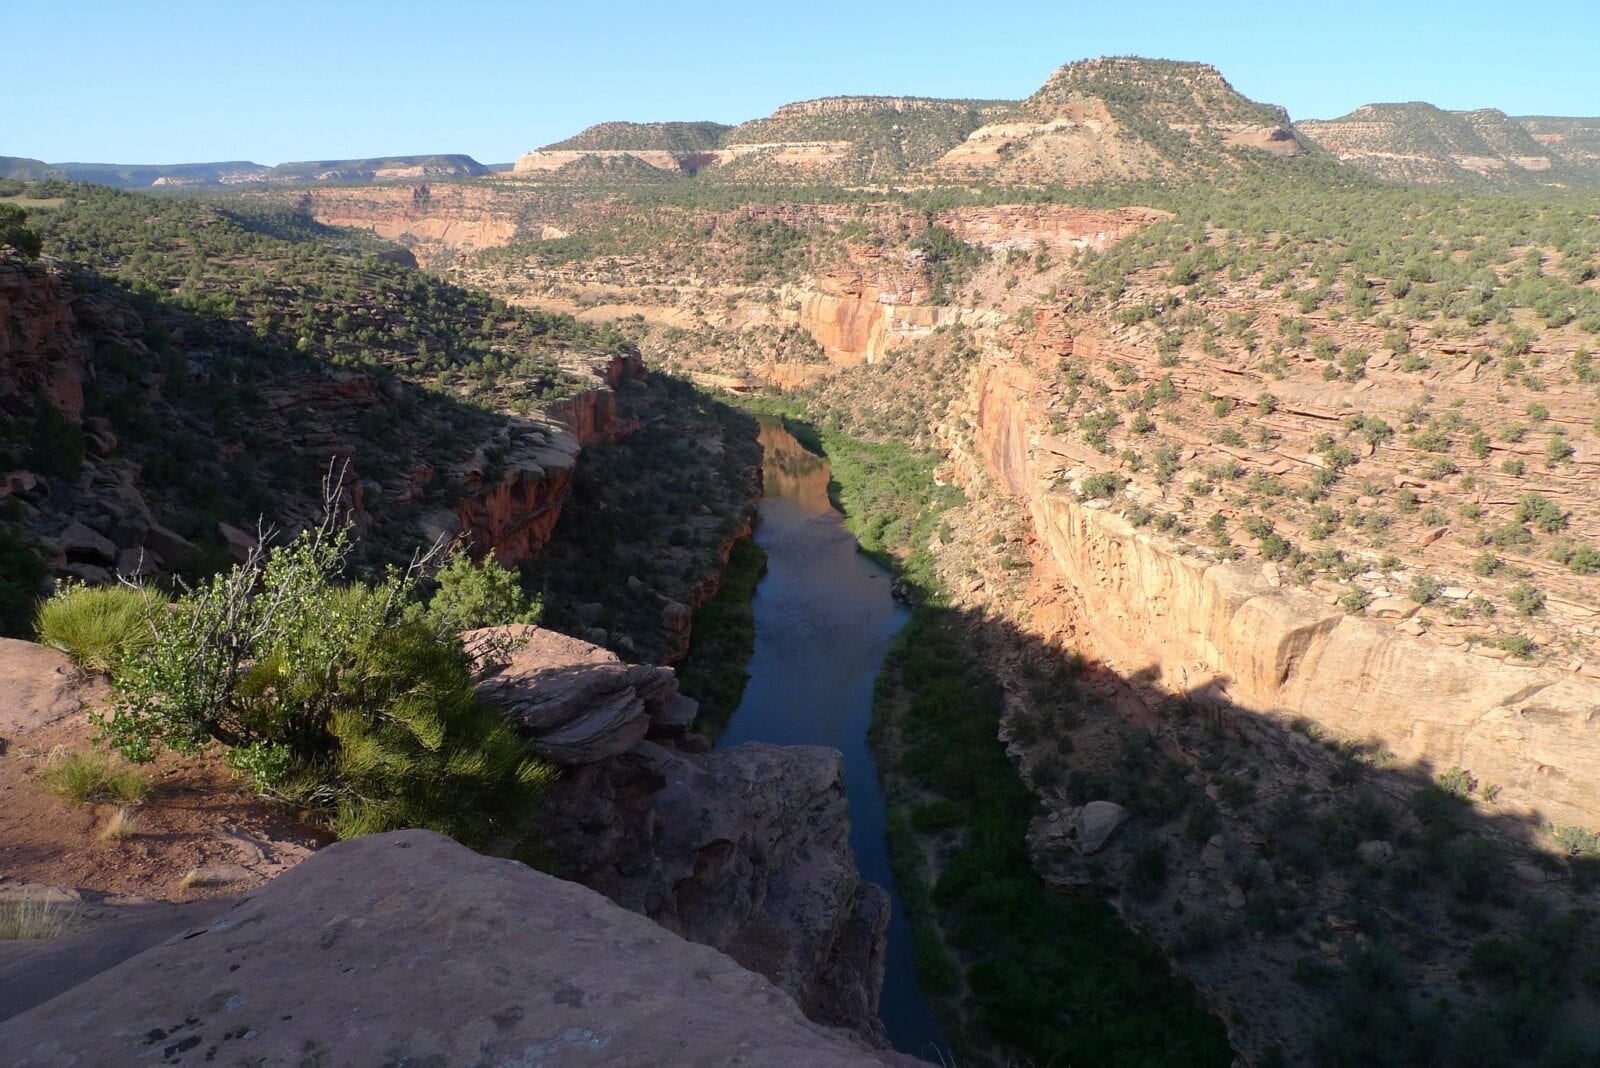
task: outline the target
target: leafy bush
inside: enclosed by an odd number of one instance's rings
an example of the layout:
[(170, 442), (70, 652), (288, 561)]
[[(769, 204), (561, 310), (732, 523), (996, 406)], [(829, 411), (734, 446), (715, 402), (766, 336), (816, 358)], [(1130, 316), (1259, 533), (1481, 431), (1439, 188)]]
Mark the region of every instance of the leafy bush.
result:
[(1545, 604), (1545, 597), (1543, 593), (1529, 583), (1521, 583), (1508, 590), (1507, 595), (1509, 601), (1520, 613), (1526, 616), (1531, 616), (1541, 611)]
[(1556, 533), (1566, 528), (1568, 521), (1567, 517), (1556, 504), (1538, 493), (1528, 493), (1521, 497), (1514, 513), (1517, 523), (1531, 523), (1546, 533)]
[(1081, 484), (1081, 491), (1084, 497), (1090, 499), (1108, 499), (1115, 496), (1128, 481), (1123, 477), (1111, 472), (1102, 472), (1086, 477)]
[(151, 603), (141, 590), (125, 586), (92, 587), (74, 583), (65, 583), (39, 607), (35, 624), (38, 641), (63, 651), (86, 672), (110, 673), (129, 657), (149, 645), (154, 633), (151, 618)]
[(1359, 587), (1353, 587), (1339, 598), (1339, 604), (1347, 614), (1362, 614), (1371, 603), (1373, 598), (1369, 592)]
[(437, 630), (457, 633), (468, 630), (514, 623), (538, 623), (542, 612), (542, 606), (537, 598), (530, 598), (521, 587), (517, 575), (490, 558), (477, 565), (464, 553), (455, 553), (435, 576), (437, 586), (427, 605), (428, 620)]
[(1476, 792), (1478, 784), (1475, 778), (1467, 771), (1459, 767), (1453, 767), (1436, 775), (1436, 781), (1440, 788), (1460, 798), (1469, 798)]
[(106, 754), (92, 752), (67, 755), (51, 762), (42, 776), (47, 787), (73, 805), (80, 805), (90, 801), (112, 801), (130, 804), (140, 803), (148, 796), (150, 786), (147, 780), (134, 769), (117, 765)]
[(0, 203), (0, 248), (11, 248), (27, 259), (38, 259), (42, 246), (40, 236), (25, 224), (26, 212), (16, 205)]
[(1410, 599), (1419, 604), (1428, 604), (1436, 597), (1441, 585), (1438, 580), (1430, 576), (1417, 576), (1411, 583), (1409, 593)]
[(472, 689), (472, 660), (451, 628), (454, 610), (471, 599), (450, 600), (440, 617), (431, 619), (416, 597), (421, 567), (394, 570), (377, 582), (338, 584), (350, 551), (349, 529), (329, 522), (274, 550), (259, 554), (183, 596), (170, 612), (155, 615), (151, 644), (121, 664), (113, 679), (117, 695), (109, 714), (95, 717), (102, 734), (120, 753), (139, 763), (167, 747), (188, 753), (218, 741), (229, 765), (265, 794), (281, 796), (323, 811), (341, 838), (411, 825), (435, 829), (475, 847), (514, 844), (552, 773), (514, 736), (500, 714), (479, 702)]

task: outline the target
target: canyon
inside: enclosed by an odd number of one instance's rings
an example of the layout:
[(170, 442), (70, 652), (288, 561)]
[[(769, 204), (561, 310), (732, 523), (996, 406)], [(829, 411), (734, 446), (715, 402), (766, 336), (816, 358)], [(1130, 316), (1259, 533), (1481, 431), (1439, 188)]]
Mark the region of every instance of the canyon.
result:
[[(171, 930), (127, 936), (125, 961), (56, 959), (60, 996), (0, 1024), (46, 1059), (62, 1012), (104, 1022), (81, 1048), (106, 1053), (154, 1008), (108, 989), (135, 967), (192, 967), (221, 991), (206, 939), (188, 948), (178, 920), (242, 952), (240, 914), (268, 929), (359, 882), (393, 881), (382, 915), (420, 930), (423, 962), (488, 944), (496, 976), (508, 951), (585, 978), (489, 1019), (501, 1043), (649, 1062), (651, 1031), (711, 1059), (768, 1041), (808, 1063), (891, 1063), (883, 984), (928, 988), (957, 1055), (1007, 1064), (1101, 1040), (1103, 1017), (1139, 1019), (1102, 989), (1031, 998), (1027, 953), (981, 945), (996, 914), (1066, 960), (1117, 946), (1119, 968), (1156, 973), (1201, 1050), (1227, 1037), (1241, 1063), (1371, 1062), (1353, 1051), (1401, 1032), (1428, 1056), (1525, 1038), (1529, 1058), (1592, 1038), (1594, 991), (1580, 979), (1600, 829), (1600, 505), (1593, 338), (1600, 330), (1600, 217), (1585, 184), (1591, 130), (1581, 121), (1379, 104), (1318, 124), (1243, 97), (1211, 66), (1120, 57), (1066, 65), (1023, 101), (829, 96), (746, 123), (601, 123), (493, 174), (451, 158), (316, 163), (217, 198), (108, 198), (78, 185), (42, 189), (43, 261), (0, 255), (0, 529), (59, 582), (191, 581), (257, 550), (262, 514), (290, 533), (315, 524), (327, 473), (372, 572), (451, 539), (512, 569), (544, 622), (466, 636), (513, 649), (505, 663), (477, 662), (477, 690), (560, 775), (541, 801), (540, 875), (411, 830), (320, 850), (227, 913), (174, 912)], [(900, 569), (892, 581), (834, 539), (890, 628), (826, 656), (861, 655), (850, 730), (875, 717), (874, 752), (821, 733), (790, 746), (786, 720), (827, 728), (848, 702), (830, 693), (711, 744), (677, 673), (701, 626), (739, 629), (708, 607), (757, 510), (759, 452), (811, 472), (799, 440), (837, 452), (805, 489), (809, 532), (840, 503), (866, 551)], [(86, 714), (72, 668), (31, 646), (0, 651), (29, 670), (28, 699)], [(288, 970), (332, 957), (286, 935), (284, 954), (245, 958), (274, 1012)], [(446, 922), (441, 881), (396, 858), (402, 850), (469, 873), (471, 925)], [(434, 1024), (373, 1013), (368, 1033), (422, 1052), (457, 1053)], [(950, 643), (933, 667), (890, 639), (905, 622)], [(316, 1016), (269, 1039), (343, 1051)], [(340, 914), (328, 919), (358, 961), (389, 959)], [(1538, 987), (1541, 1043), (1517, 1031), (1520, 990)], [(780, 709), (758, 634), (752, 701)], [(964, 752), (916, 731), (956, 709)], [(119, 177), (174, 186), (236, 180), (203, 172)], [(590, 996), (620, 1006), (607, 1032), (581, 1012)], [(861, 776), (884, 780), (884, 811), (859, 806)], [(756, 598), (792, 584), (792, 551)], [(813, 642), (821, 607), (784, 623)], [(213, 1042), (214, 1005), (183, 1024)], [(444, 1000), (476, 1036), (483, 1014)], [(1529, 197), (1455, 197), (1507, 186)], [(678, 993), (716, 987), (692, 1010)], [(542, 907), (504, 922), (530, 894)]]

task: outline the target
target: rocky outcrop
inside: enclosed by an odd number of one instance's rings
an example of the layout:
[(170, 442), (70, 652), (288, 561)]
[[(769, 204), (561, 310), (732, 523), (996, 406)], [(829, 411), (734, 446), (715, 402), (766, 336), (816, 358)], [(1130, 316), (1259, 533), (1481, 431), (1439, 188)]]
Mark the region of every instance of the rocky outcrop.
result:
[(645, 740), (621, 755), (573, 770), (551, 791), (545, 824), (554, 848), (557, 874), (579, 881), (689, 939), (718, 948), (788, 991), (813, 1018), (883, 1040), (877, 1013), (889, 903), (884, 890), (860, 880), (849, 845), (841, 756), (829, 748), (748, 744), (703, 753)]
[(980, 368), (969, 410), (972, 449), (991, 477), (1027, 503), (1041, 550), (1041, 583), (1051, 591), (1037, 608), (1124, 674), (1151, 673), (1166, 687), (1197, 700), (1269, 715), (1304, 716), (1339, 736), (1377, 743), (1407, 763), (1435, 772), (1458, 766), (1500, 787), (1503, 803), (1556, 822), (1600, 826), (1600, 725), (1591, 711), (1600, 705), (1600, 680), (1553, 664), (1522, 665), (1405, 633), (1387, 621), (1349, 614), (1307, 591), (1284, 587), (1262, 563), (1213, 562), (1132, 525), (1111, 509), (1058, 485), (1059, 449), (1071, 449), (1050, 434), (1047, 415), (1033, 407), (1034, 373), (1025, 361), (993, 359)]
[[(402, 831), (335, 845), (316, 854), (259, 892), (170, 935), (58, 995), (0, 1023), (0, 1046), (13, 1066), (163, 1062), (357, 1064), (381, 1057), (409, 1063), (732, 1064), (873, 1065), (907, 1062), (805, 1018), (790, 997), (710, 948), (690, 943), (584, 889), (510, 861), (482, 857), (430, 831)], [(52, 953), (49, 946), (36, 952), (42, 968)]]
[(476, 554), (493, 554), (501, 564), (511, 565), (537, 554), (549, 541), (569, 491), (582, 446), (594, 440), (617, 440), (635, 425), (618, 417), (614, 387), (644, 371), (638, 357), (615, 357), (597, 372), (601, 383), (549, 404), (540, 418), (520, 421), (520, 432), (507, 431), (494, 445), (495, 459), (481, 446), (469, 459), (451, 468), (450, 475), (467, 493), (452, 517), (440, 517), (436, 533), (447, 535), (459, 533)]
[(27, 263), (0, 253), (0, 402), (19, 395), (41, 395), (49, 398), (73, 419), (80, 416), (83, 406), (83, 385), (92, 348), (81, 329), (73, 304), (75, 293), (63, 274), (49, 266)]
[(1134, 207), (1111, 209), (1090, 209), (1065, 205), (997, 205), (993, 207), (951, 209), (937, 214), (936, 221), (949, 229), (960, 239), (991, 251), (1035, 251), (1041, 247), (1060, 254), (1088, 249), (1102, 251), (1124, 238), (1156, 222), (1173, 217), (1170, 212), (1152, 208)]
[[(849, 1028), (882, 1043), (877, 1012), (889, 902), (884, 890), (860, 880), (850, 848), (841, 756), (825, 748), (750, 744), (710, 751), (683, 733), (697, 709), (680, 694), (671, 668), (624, 664), (605, 649), (534, 627), (511, 630), (523, 643), (479, 685), (481, 694), (502, 706), (541, 753), (569, 767), (547, 797), (543, 823), (557, 874), (582, 883), (688, 939), (718, 948), (787, 991), (814, 1020)], [(484, 632), (474, 632), (468, 643), (481, 646)]]
[(680, 733), (694, 721), (696, 702), (680, 694), (673, 669), (649, 664), (627, 664), (607, 649), (542, 628), (518, 625), (464, 634), (468, 649), (487, 649), (500, 636), (508, 636), (515, 645), (505, 663), (490, 667), (478, 687), (483, 696), (501, 706), (545, 758), (567, 765), (589, 764), (617, 755), (633, 747), (653, 729), (658, 733)]

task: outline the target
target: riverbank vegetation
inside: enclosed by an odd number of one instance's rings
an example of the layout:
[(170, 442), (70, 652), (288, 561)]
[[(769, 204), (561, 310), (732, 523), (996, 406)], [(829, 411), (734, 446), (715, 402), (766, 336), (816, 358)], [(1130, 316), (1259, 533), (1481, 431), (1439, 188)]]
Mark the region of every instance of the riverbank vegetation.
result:
[(970, 648), (960, 617), (948, 607), (930, 545), (950, 537), (943, 514), (963, 503), (960, 491), (934, 482), (935, 454), (892, 442), (870, 442), (805, 421), (804, 412), (784, 398), (739, 398), (744, 405), (784, 417), (791, 434), (827, 457), (832, 469), (831, 495), (863, 550), (898, 573), (897, 588), (914, 600), (913, 614), (886, 661), (875, 692), (873, 740), (888, 805), (891, 862), (913, 927), (918, 981), (940, 1020), (957, 1064), (1227, 1064), (1232, 1058), (1221, 1023), (1205, 1013), (1191, 990), (1174, 978), (1154, 945), (1128, 928), (1103, 899), (1064, 896), (1047, 887), (1032, 866), (1025, 837), (1037, 804), (999, 740), (1001, 687)]
[(714, 739), (719, 734), (739, 704), (749, 677), (747, 666), (754, 650), (755, 624), (752, 600), (758, 583), (766, 569), (766, 552), (747, 536), (734, 543), (717, 594), (696, 610), (693, 618), (689, 651), (677, 668), (681, 691), (701, 703), (694, 729)]

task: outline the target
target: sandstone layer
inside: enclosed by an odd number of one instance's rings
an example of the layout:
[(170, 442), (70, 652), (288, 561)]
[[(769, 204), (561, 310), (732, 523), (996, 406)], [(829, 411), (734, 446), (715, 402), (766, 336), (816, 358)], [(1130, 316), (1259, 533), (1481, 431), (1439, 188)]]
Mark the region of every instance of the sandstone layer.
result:
[(1169, 689), (1259, 714), (1305, 716), (1341, 737), (1376, 743), (1431, 773), (1458, 766), (1502, 787), (1505, 800), (1542, 819), (1593, 826), (1600, 822), (1600, 733), (1592, 711), (1600, 705), (1600, 680), (1551, 665), (1521, 666), (1398, 632), (1391, 624), (1347, 614), (1306, 592), (1274, 586), (1269, 569), (1258, 563), (1212, 562), (1179, 552), (1177, 545), (1135, 528), (1110, 508), (1083, 500), (1057, 483), (1061, 456), (1052, 452), (1047, 415), (1034, 408), (1035, 370), (1024, 361), (995, 359), (980, 368), (970, 406), (973, 450), (997, 481), (1026, 502), (1042, 549), (1045, 582), (1056, 586), (1052, 604), (1094, 651), (1126, 675), (1154, 670)]
[(482, 857), (434, 833), (403, 830), (324, 849), (253, 896), (156, 943), (34, 1008), (0, 1023), (0, 1047), (16, 1067), (166, 1062), (365, 1064), (377, 1056), (407, 1063), (720, 1064), (747, 1063), (854, 1065), (905, 1063), (804, 1018), (790, 997), (710, 948), (691, 944), (588, 890), (507, 861)]

